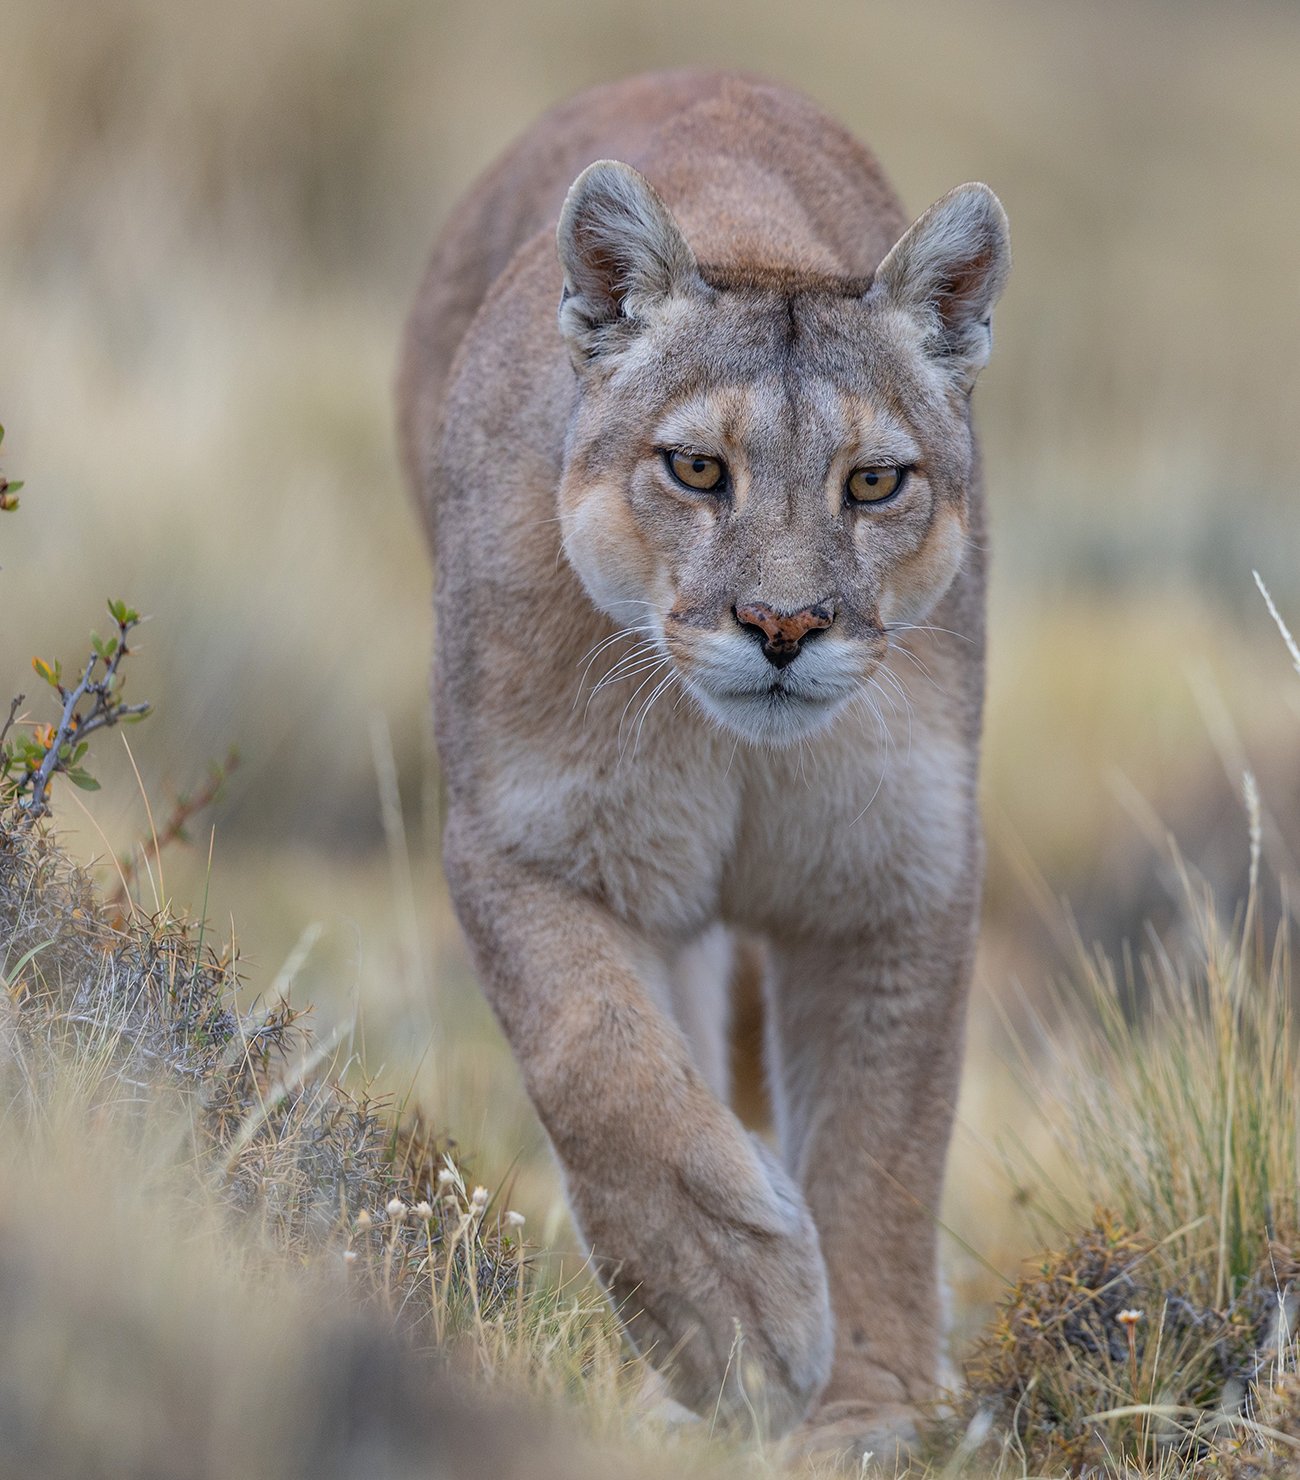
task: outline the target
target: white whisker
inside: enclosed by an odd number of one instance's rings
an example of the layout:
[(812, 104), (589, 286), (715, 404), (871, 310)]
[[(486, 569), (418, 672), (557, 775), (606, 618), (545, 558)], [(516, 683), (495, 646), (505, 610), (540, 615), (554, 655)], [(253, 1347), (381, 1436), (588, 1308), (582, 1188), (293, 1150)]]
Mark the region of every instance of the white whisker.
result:
[[(907, 750), (906, 761), (910, 762), (912, 738), (912, 708), (904, 694), (905, 712), (907, 723)], [(892, 711), (897, 712), (893, 696), (883, 689), (873, 676), (867, 679), (868, 686), (889, 702)]]
[(658, 666), (666, 660), (655, 644), (653, 650), (631, 654), (603, 676), (593, 689), (587, 706), (603, 689), (621, 681), (634, 677), (650, 668)]
[(920, 658), (909, 648), (899, 642), (890, 647), (889, 652), (906, 656), (920, 672), (925, 679), (938, 692), (946, 697), (945, 691), (937, 682)]
[(724, 781), (729, 777), (730, 771), (736, 755), (740, 740), (740, 735), (737, 730), (724, 776)]
[(618, 731), (618, 750), (621, 757), (623, 749), (623, 733), (624, 725), (628, 711), (638, 697), (654, 679), (658, 667), (669, 662), (668, 658), (662, 658), (654, 665), (649, 673), (628, 699), (620, 716)]
[(925, 632), (936, 633), (951, 636), (965, 642), (973, 644), (976, 640), (969, 635), (939, 626), (923, 624), (910, 624), (901, 623), (886, 625), (883, 629), (888, 635), (897, 632)]
[(656, 687), (642, 706), (637, 721), (632, 753), (635, 758), (647, 715), (659, 697), (681, 678), (675, 668)]
[(592, 646), (578, 661), (585, 664), (579, 682), (579, 692), (596, 657), (610, 645), (624, 638), (647, 634), (653, 637), (656, 629), (651, 625), (624, 627), (605, 637)]
[(881, 773), (874, 790), (863, 808), (847, 825), (852, 828), (863, 817), (873, 804), (882, 789), (888, 771), (890, 755), (889, 732), (879, 711), (867, 692), (864, 690), (855, 697), (854, 703), (864, 702), (884, 734), (885, 742)]

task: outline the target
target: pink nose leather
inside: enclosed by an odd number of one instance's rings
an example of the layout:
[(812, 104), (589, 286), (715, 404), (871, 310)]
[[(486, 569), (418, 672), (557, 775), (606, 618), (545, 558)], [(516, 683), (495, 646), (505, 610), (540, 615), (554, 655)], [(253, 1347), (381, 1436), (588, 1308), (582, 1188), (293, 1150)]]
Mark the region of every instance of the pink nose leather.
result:
[(781, 614), (763, 603), (749, 603), (736, 608), (735, 614), (740, 624), (757, 628), (763, 632), (769, 644), (775, 648), (795, 648), (809, 631), (829, 628), (833, 619), (831, 611), (823, 605), (815, 605), (791, 614)]

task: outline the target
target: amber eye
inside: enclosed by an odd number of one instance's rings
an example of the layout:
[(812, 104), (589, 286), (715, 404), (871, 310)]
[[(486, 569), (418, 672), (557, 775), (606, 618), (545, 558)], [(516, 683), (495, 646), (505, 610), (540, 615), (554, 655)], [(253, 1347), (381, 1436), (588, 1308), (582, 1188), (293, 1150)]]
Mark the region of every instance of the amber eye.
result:
[(726, 467), (719, 459), (695, 453), (668, 450), (665, 454), (665, 459), (674, 478), (686, 487), (694, 491), (717, 492), (723, 487), (726, 476)]
[(846, 489), (849, 498), (858, 503), (880, 503), (898, 493), (905, 483), (908, 469), (897, 466), (861, 467), (853, 471), (848, 478)]

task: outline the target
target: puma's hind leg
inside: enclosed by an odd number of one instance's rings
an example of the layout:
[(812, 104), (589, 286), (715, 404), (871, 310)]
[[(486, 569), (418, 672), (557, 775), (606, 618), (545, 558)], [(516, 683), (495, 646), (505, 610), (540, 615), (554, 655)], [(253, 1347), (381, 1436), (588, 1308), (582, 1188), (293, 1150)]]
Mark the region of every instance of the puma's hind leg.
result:
[(715, 924), (680, 950), (670, 966), (668, 977), (669, 1011), (687, 1039), (694, 1062), (709, 1088), (725, 1104), (731, 1101), (731, 997), (735, 952), (732, 935), (722, 924)]

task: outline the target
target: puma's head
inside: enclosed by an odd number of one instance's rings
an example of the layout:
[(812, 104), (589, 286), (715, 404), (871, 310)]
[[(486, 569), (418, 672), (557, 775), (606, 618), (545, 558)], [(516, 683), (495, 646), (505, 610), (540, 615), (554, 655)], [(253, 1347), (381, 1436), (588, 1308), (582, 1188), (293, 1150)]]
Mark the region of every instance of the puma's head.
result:
[(626, 165), (605, 161), (590, 166), (572, 186), (559, 221), (558, 246), (566, 284), (558, 315), (580, 382), (559, 497), (564, 549), (594, 603), (622, 625), (645, 632), (670, 658), (701, 707), (723, 725), (755, 743), (786, 744), (821, 727), (864, 688), (896, 633), (925, 622), (962, 563), (969, 537), (972, 463), (969, 396), (990, 349), (990, 314), (1010, 266), (1006, 217), (993, 192), (979, 183), (958, 187), (929, 209), (896, 243), (869, 282), (821, 278), (769, 269), (723, 270), (698, 262), (681, 229), (647, 180)]

